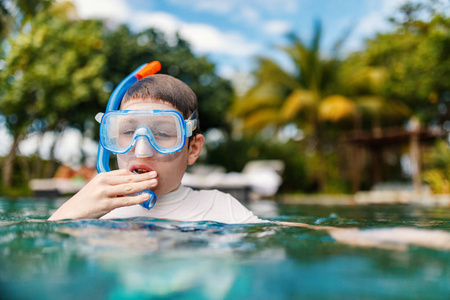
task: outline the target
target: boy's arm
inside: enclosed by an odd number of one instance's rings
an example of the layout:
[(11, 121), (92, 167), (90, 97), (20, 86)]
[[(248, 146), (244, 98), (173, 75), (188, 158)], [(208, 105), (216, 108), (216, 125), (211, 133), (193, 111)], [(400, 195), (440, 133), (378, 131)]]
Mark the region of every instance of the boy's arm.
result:
[(100, 173), (94, 178), (76, 194), (64, 203), (49, 219), (50, 220), (94, 218), (98, 218), (119, 207), (135, 205), (144, 202), (149, 198), (149, 194), (143, 194), (136, 196), (124, 196), (135, 193), (147, 189), (155, 188), (158, 184), (156, 172), (151, 172), (140, 174), (135, 174), (126, 170), (117, 170), (112, 172)]
[(360, 229), (355, 227), (351, 228), (342, 228), (330, 226), (318, 226), (295, 222), (284, 222), (276, 221), (275, 223), (280, 225), (292, 227), (301, 227), (310, 229), (327, 231), (330, 236), (336, 241), (348, 245), (362, 247), (372, 247), (384, 249), (403, 251), (407, 250), (409, 245), (413, 245), (430, 248), (448, 250), (450, 249), (450, 233), (442, 230), (434, 230), (406, 227), (380, 228), (372, 228)]

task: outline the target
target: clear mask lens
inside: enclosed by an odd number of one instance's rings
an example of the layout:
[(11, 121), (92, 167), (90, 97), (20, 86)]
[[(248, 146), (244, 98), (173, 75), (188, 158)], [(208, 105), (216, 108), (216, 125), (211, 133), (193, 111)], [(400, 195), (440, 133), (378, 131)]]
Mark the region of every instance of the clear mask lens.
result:
[(139, 152), (141, 152), (141, 145), (145, 144), (144, 139), (159, 153), (165, 155), (179, 151), (183, 148), (186, 140), (186, 123), (178, 112), (174, 111), (131, 111), (118, 111), (106, 114), (103, 117), (101, 127), (101, 143), (109, 151), (119, 154), (123, 154), (129, 151), (138, 144)]

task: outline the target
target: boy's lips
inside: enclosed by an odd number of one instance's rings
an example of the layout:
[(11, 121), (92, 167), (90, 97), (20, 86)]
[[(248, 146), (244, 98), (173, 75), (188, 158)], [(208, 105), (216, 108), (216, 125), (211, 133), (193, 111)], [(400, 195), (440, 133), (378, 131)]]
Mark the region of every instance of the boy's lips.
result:
[(134, 173), (140, 174), (150, 172), (154, 170), (150, 168), (150, 167), (144, 164), (134, 164), (130, 166), (129, 170)]

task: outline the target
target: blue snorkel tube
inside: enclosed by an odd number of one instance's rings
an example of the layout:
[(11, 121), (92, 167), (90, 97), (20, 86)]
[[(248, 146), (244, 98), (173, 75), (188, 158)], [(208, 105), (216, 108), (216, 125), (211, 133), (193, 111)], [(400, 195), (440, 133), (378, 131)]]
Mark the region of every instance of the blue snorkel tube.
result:
[[(130, 74), (123, 80), (120, 83), (114, 90), (110, 97), (106, 108), (105, 113), (111, 111), (118, 110), (122, 101), (123, 97), (128, 89), (136, 82), (140, 79), (156, 73), (161, 69), (161, 64), (157, 61), (153, 61), (153, 62), (142, 65)], [(103, 172), (107, 172), (111, 171), (109, 164), (110, 154), (111, 152), (103, 147), (99, 141), (99, 145), (97, 159), (97, 170), (99, 173)], [(152, 191), (148, 189), (143, 190), (143, 191), (136, 193), (136, 195), (146, 193), (150, 195), (150, 199), (140, 204), (140, 205), (147, 209), (151, 209), (155, 205), (156, 201), (156, 194)]]

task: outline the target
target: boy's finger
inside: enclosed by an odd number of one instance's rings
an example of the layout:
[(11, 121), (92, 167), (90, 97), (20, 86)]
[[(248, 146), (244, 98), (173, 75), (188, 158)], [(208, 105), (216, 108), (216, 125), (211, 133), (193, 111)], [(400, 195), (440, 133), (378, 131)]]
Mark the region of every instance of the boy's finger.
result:
[(110, 177), (114, 176), (127, 175), (134, 174), (126, 169), (117, 169), (119, 170), (115, 170), (107, 172), (102, 173), (100, 174), (104, 174), (106, 176)]
[(113, 204), (115, 208), (121, 207), (128, 206), (136, 205), (144, 202), (148, 200), (149, 199), (149, 195), (147, 194), (139, 194), (141, 195), (133, 196), (125, 196), (114, 198), (114, 202)]
[(106, 183), (110, 185), (118, 185), (122, 184), (138, 182), (142, 182), (154, 179), (158, 178), (157, 177), (157, 173), (154, 171), (149, 172), (141, 174), (134, 174), (128, 171), (127, 172), (129, 173), (126, 173), (121, 176), (110, 176), (106, 179)]
[(107, 189), (106, 193), (108, 197), (113, 197), (130, 194), (138, 192), (143, 190), (146, 189), (154, 188), (157, 184), (157, 179), (150, 179), (152, 180), (148, 180), (137, 182), (129, 182), (124, 184), (120, 184), (111, 186)]

